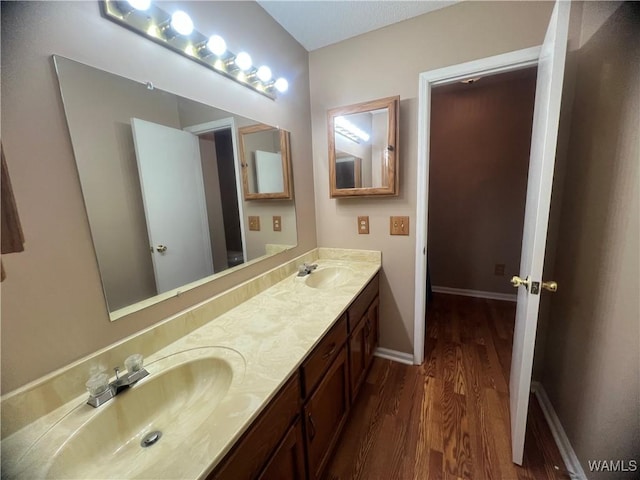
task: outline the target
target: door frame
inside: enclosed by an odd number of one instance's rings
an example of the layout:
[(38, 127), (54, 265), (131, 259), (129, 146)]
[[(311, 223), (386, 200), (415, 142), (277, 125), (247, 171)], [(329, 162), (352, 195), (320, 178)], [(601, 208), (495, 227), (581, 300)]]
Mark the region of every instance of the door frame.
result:
[(455, 83), (470, 77), (492, 75), (537, 66), (542, 46), (528, 48), (420, 73), (419, 78), (418, 139), (417, 187), (416, 233), (416, 253), (414, 323), (414, 342), (413, 363), (419, 365), (423, 363), (426, 325), (426, 289), (428, 224), (427, 217), (428, 208), (431, 113), (431, 91), (433, 87)]
[(244, 201), (241, 176), (241, 170), (238, 152), (237, 131), (234, 116), (194, 125), (183, 129), (197, 136), (198, 135), (216, 131), (230, 129), (232, 137), (232, 147), (234, 159), (234, 168), (236, 176), (236, 185), (240, 223), (242, 247), (243, 258), (245, 263), (248, 261), (247, 256), (247, 246), (244, 219)]

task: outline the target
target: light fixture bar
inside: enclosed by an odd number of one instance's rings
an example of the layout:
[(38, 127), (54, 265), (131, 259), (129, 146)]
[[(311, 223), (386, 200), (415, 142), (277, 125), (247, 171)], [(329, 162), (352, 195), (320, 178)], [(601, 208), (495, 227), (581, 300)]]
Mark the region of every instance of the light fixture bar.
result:
[[(132, 7), (130, 2), (119, 0), (99, 0), (102, 16), (128, 29), (226, 77), (248, 88), (273, 100), (277, 98), (277, 93), (282, 91), (270, 77), (268, 81), (262, 80), (258, 74), (258, 68), (252, 65), (242, 70), (236, 63), (236, 56), (227, 50), (222, 53), (210, 51), (210, 37), (204, 35), (194, 28), (189, 34), (181, 34), (176, 27), (176, 22), (171, 20), (173, 16), (152, 3), (144, 11)], [(286, 79), (278, 79), (280, 81), (286, 84)], [(247, 67), (246, 63), (241, 66)]]
[(369, 141), (370, 135), (346, 119), (342, 115), (334, 118), (334, 130), (338, 133), (342, 135), (359, 144), (361, 140), (365, 142)]

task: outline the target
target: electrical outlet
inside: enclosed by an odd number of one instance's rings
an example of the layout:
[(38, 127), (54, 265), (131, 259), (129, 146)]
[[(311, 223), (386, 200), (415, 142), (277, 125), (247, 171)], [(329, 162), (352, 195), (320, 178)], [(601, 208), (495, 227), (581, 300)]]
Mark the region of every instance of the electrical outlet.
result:
[(505, 274), (505, 264), (495, 264), (494, 271), (494, 275), (499, 276), (504, 276)]
[(390, 235), (409, 235), (409, 216), (390, 216)]
[(260, 231), (260, 217), (258, 216), (250, 216), (248, 217), (249, 221), (249, 230), (252, 231)]
[(358, 233), (361, 234), (369, 234), (369, 217), (367, 216), (358, 216)]
[(280, 232), (282, 229), (282, 225), (281, 216), (273, 216), (273, 231), (275, 231)]

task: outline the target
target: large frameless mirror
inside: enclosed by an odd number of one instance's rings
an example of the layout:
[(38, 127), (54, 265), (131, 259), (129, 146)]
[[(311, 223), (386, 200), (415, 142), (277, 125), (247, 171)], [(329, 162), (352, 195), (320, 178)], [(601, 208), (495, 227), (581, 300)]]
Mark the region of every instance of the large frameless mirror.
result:
[[(237, 130), (258, 123), (253, 120), (181, 97), (59, 56), (54, 56), (65, 111), (108, 309), (113, 320), (209, 280), (214, 276), (262, 257), (294, 247), (297, 243), (294, 201), (288, 200), (263, 205), (243, 200)], [(249, 229), (249, 219), (264, 216), (263, 225), (270, 225), (272, 217), (279, 217), (279, 231)]]
[(398, 195), (399, 191), (398, 158), (398, 137), (399, 97), (391, 97), (328, 110), (328, 129), (330, 192), (330, 198), (363, 196)]

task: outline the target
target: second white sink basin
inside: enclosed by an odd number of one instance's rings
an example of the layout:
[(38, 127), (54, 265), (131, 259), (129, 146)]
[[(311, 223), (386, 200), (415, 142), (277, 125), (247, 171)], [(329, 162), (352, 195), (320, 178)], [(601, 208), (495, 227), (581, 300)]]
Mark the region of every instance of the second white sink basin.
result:
[(308, 275), (305, 280), (305, 283), (308, 287), (322, 289), (329, 289), (343, 286), (351, 280), (353, 272), (349, 268), (336, 266), (328, 266), (326, 267), (320, 267)]

